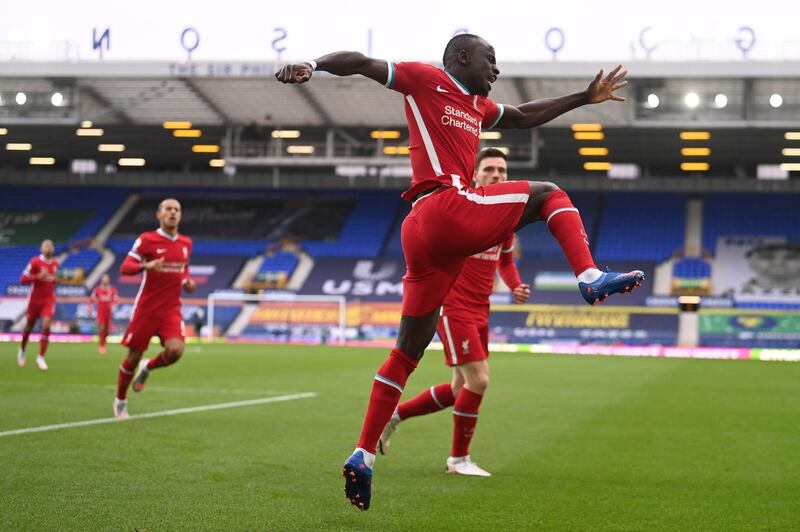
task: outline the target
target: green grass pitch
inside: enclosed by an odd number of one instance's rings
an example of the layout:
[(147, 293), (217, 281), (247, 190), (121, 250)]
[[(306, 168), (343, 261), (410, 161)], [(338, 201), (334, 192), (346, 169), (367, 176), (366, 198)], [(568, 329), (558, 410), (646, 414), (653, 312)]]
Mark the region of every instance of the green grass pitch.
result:
[[(377, 458), (371, 511), (360, 514), (345, 501), (340, 469), (357, 438), (373, 374), (388, 350), (347, 348), (215, 344), (190, 346), (178, 365), (153, 372), (145, 392), (129, 395), (130, 414), (254, 399), (296, 392), (316, 392), (312, 398), (0, 437), (0, 529), (7, 530), (482, 530), (800, 530), (800, 364), (777, 363), (494, 354), (491, 359), (492, 379), (472, 446), (473, 459), (495, 475), (490, 479), (456, 477), (443, 473), (452, 431), (449, 411), (410, 420), (399, 426), (390, 455)], [(1, 344), (0, 355), (0, 431), (109, 417), (122, 349), (113, 345), (105, 358), (95, 354), (95, 345), (51, 345), (49, 373), (35, 368), (33, 343), (25, 369), (15, 367), (16, 344)], [(440, 352), (431, 351), (408, 383), (406, 397), (450, 377)]]

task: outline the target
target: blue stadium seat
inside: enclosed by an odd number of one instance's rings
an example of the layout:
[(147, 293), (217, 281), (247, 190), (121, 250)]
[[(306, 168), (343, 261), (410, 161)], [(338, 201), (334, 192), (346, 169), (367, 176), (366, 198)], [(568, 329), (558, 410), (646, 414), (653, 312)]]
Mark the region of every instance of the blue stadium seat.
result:
[(740, 193), (705, 194), (703, 214), (703, 246), (709, 250), (715, 250), (717, 238), (721, 236), (784, 236), (790, 239), (800, 240), (800, 211), (796, 194)]
[(711, 277), (711, 265), (704, 259), (697, 257), (685, 257), (678, 261), (673, 266), (673, 276), (683, 278), (689, 278), (699, 279)]
[(686, 216), (686, 198), (683, 194), (667, 193), (650, 193), (616, 192), (605, 196), (599, 234), (596, 238), (595, 257), (599, 260), (642, 260), (659, 261), (664, 260), (683, 247), (684, 243)]

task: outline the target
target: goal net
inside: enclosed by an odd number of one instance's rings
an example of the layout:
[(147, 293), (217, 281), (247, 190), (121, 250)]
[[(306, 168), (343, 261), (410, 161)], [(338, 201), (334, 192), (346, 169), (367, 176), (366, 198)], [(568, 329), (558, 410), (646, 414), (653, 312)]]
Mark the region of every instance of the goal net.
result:
[(206, 338), (212, 340), (216, 337), (224, 337), (282, 343), (294, 342), (299, 343), (330, 343), (345, 344), (347, 329), (347, 302), (345, 296), (313, 295), (300, 295), (281, 293), (247, 294), (225, 292), (210, 294), (208, 298), (208, 311), (206, 333)]

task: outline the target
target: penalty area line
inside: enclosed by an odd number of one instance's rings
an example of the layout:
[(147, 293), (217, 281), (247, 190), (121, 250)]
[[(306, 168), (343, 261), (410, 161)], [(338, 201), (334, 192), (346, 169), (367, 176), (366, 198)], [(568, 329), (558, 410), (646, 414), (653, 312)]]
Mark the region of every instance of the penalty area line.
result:
[(58, 430), (112, 423), (117, 423), (142, 419), (171, 416), (201, 412), (251, 406), (316, 397), (318, 393), (312, 392), (298, 393), (247, 400), (212, 404), (159, 411), (133, 415), (125, 419), (119, 419), (112, 417), (87, 420), (9, 430), (0, 432), (0, 437)]

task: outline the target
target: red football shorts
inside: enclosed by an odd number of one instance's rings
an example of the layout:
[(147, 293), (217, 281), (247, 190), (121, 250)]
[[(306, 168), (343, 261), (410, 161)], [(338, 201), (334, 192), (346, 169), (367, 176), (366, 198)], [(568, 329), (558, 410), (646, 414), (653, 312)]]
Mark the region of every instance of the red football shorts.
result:
[(419, 316), (426, 315), (440, 306), (460, 271), (467, 257), (486, 250), (501, 243), (513, 233), (522, 215), (529, 196), (529, 184), (525, 181), (508, 181), (474, 189), (463, 189), (452, 187), (438, 189), (430, 195), (417, 200), (402, 225), (401, 236), (407, 271), (403, 279), (403, 299), (402, 316)]
[(454, 317), (443, 313), (440, 317), (437, 326), (437, 332), (440, 340), (444, 345), (445, 364), (451, 367), (465, 363), (486, 360), (489, 354), (488, 349), (488, 322), (479, 323)]
[(169, 339), (178, 338), (183, 341), (185, 337), (185, 327), (179, 310), (161, 315), (149, 315), (142, 312), (137, 312), (131, 321), (123, 337), (122, 345), (139, 352), (143, 352), (147, 350), (150, 340), (154, 336), (158, 336), (162, 345)]
[(52, 299), (47, 301), (30, 301), (28, 305), (27, 314), (27, 320), (32, 323), (36, 321), (39, 318), (52, 318), (54, 314), (55, 299)]
[(110, 330), (111, 326), (112, 319), (110, 311), (98, 311), (96, 321), (99, 326), (105, 326), (107, 330)]

